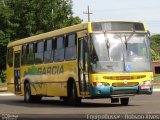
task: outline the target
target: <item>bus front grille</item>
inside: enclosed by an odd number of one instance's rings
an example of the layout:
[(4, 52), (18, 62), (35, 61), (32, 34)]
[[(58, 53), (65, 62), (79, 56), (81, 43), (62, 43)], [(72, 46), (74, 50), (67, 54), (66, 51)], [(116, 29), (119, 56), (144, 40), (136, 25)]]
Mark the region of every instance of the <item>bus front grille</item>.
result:
[(115, 87), (131, 87), (136, 86), (140, 83), (136, 82), (125, 82), (127, 83), (123, 82), (116, 82), (118, 83), (113, 83), (112, 86)]
[(146, 75), (135, 75), (133, 76), (103, 76), (104, 79), (115, 80), (130, 80), (137, 79), (141, 79), (146, 77)]

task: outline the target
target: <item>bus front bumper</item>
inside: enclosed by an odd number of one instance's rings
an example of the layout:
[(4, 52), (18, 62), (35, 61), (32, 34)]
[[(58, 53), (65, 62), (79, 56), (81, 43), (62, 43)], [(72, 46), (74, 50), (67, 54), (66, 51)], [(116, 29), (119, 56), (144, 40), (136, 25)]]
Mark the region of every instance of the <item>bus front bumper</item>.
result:
[(105, 86), (95, 87), (91, 86), (91, 96), (94, 97), (120, 97), (127, 96), (131, 96), (139, 94), (152, 94), (153, 90), (153, 85), (149, 86), (146, 87), (144, 86), (140, 86), (126, 87), (121, 87)]

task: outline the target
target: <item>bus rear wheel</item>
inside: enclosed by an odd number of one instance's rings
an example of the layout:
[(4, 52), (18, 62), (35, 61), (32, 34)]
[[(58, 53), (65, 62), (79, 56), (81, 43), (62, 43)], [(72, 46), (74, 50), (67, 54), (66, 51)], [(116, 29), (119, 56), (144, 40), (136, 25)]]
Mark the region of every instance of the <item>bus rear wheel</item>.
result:
[(68, 99), (69, 104), (75, 106), (77, 106), (81, 104), (81, 98), (78, 98), (77, 92), (76, 85), (75, 83), (72, 83), (69, 88)]
[(126, 106), (127, 106), (129, 102), (129, 98), (120, 98), (121, 104), (121, 105)]

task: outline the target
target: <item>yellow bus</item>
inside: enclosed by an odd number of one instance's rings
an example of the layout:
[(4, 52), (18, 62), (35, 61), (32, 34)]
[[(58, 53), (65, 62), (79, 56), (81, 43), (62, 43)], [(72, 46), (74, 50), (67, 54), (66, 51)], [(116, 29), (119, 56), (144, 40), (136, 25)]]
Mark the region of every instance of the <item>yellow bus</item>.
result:
[(42, 97), (53, 96), (57, 96), (61, 99), (75, 105), (81, 103), (81, 99), (106, 98), (111, 98), (111, 103), (118, 102), (122, 105), (128, 105), (130, 96), (141, 94), (152, 94), (153, 88), (152, 84), (153, 76), (151, 68), (150, 46), (149, 41), (149, 33), (145, 26), (142, 22), (126, 21), (97, 21), (93, 22), (84, 23), (49, 32), (33, 36), (15, 41), (8, 44), (7, 51), (7, 81), (8, 91), (24, 97), (24, 102), (33, 102), (40, 101)]

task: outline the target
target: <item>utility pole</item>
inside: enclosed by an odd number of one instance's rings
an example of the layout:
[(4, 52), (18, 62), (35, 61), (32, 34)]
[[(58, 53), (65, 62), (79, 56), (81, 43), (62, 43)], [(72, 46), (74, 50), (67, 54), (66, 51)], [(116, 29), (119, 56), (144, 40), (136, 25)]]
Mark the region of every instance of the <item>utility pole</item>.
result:
[(87, 14), (88, 16), (88, 22), (90, 22), (90, 15), (94, 13), (90, 12), (89, 5), (88, 7), (88, 11), (87, 12), (83, 12), (83, 14)]

